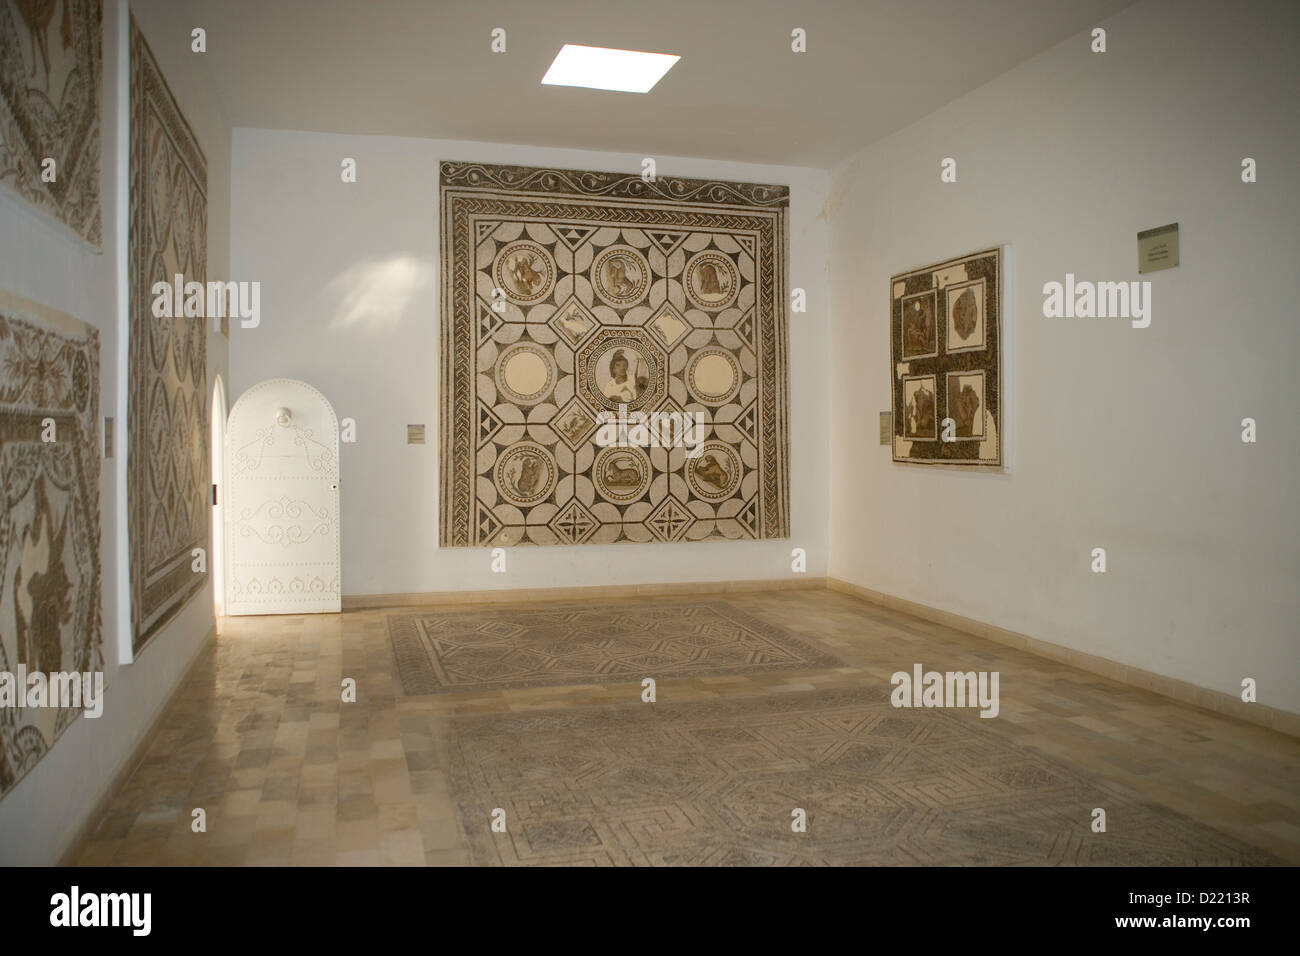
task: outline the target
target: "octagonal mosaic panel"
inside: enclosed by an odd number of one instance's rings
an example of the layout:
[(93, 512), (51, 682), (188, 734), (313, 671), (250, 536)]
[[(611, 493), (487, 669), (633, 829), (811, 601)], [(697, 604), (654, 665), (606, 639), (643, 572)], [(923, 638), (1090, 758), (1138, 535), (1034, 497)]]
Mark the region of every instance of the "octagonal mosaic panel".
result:
[[(788, 536), (787, 344), (785, 319), (787, 187), (615, 174), (447, 162), (441, 166), (442, 264), (442, 546), (491, 546), (768, 538)], [(692, 458), (681, 444), (664, 447), (632, 441), (622, 448), (602, 444), (601, 415), (703, 415), (704, 429), (692, 437), (701, 454)]]

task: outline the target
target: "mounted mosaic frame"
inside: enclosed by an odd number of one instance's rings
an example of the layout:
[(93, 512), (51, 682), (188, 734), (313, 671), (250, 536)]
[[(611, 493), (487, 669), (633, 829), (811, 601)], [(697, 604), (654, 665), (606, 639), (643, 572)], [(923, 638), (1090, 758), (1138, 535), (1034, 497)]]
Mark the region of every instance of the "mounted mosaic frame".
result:
[[(14, 192), (35, 209), (57, 221), (96, 250), (102, 249), (102, 217), (100, 195), (100, 117), (102, 82), (102, 0), (49, 0), (42, 2), (0, 2), (0, 185)], [(53, 172), (53, 181), (47, 181), (47, 168)]]
[[(1001, 320), (1002, 250), (994, 248), (891, 277), (890, 321), (893, 425), (893, 460), (897, 462), (985, 467), (1002, 467)], [(951, 428), (945, 429), (945, 420), (952, 419)]]
[(207, 573), (192, 570), (194, 547), (209, 548), (210, 481), (205, 319), (201, 317), (155, 318), (151, 307), (155, 282), (172, 283), (178, 273), (187, 282), (206, 283), (207, 203), (207, 161), (133, 17), (130, 28), (130, 225), (129, 248), (130, 304), (128, 442), (128, 491), (132, 641), (136, 652), (204, 587)]
[[(442, 346), (440, 543), (444, 546), (490, 546), (776, 538), (789, 536), (788, 351), (786, 323), (788, 187), (607, 173), (446, 162), (441, 164)], [(705, 430), (691, 439), (701, 453), (689, 459), (684, 447), (610, 447), (598, 443), (602, 415), (618, 417), (621, 405), (632, 414), (705, 414)]]
[[(0, 507), (0, 673), (97, 673), (103, 671), (100, 532), (99, 332), (77, 319), (0, 291), (0, 472), (4, 499)], [(12, 706), (7, 703), (0, 707), (0, 796), (6, 792), (43, 757), (83, 710), (70, 708)], [(20, 692), (25, 698), (27, 685), (20, 677)]]

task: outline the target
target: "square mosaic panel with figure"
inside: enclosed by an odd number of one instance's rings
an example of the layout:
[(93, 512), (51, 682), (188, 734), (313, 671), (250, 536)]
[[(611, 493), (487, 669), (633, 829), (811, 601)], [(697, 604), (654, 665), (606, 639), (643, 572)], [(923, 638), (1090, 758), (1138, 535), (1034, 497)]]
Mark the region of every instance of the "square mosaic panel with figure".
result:
[(1002, 255), (999, 247), (893, 276), (891, 280), (891, 373), (893, 385), (893, 460), (897, 462), (1000, 467), (1002, 463), (1001, 338), (1001, 289)]
[[(447, 547), (775, 538), (789, 534), (786, 300), (787, 187), (603, 173), (445, 162), (441, 169), (443, 293), (442, 484), (441, 544)], [(701, 420), (700, 431), (673, 442), (655, 424), (685, 420)], [(630, 420), (615, 445), (608, 442), (608, 420)], [(635, 427), (640, 415), (649, 419), (649, 430)]]

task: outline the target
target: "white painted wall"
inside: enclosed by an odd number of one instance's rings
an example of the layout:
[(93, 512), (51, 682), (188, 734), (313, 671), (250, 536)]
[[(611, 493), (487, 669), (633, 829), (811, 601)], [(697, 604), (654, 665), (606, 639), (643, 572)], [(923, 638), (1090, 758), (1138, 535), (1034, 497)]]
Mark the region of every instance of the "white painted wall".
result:
[[(791, 547), (806, 548), (809, 575), (824, 575), (827, 541), (828, 353), (826, 171), (658, 157), (658, 174), (789, 184), (791, 188), (790, 284), (809, 290), (808, 312), (790, 316), (792, 539), (771, 541), (512, 548), (506, 575), (490, 573), (488, 550), (438, 548), (439, 293), (438, 162), (452, 159), (640, 173), (642, 156), (434, 140), (235, 129), (233, 150), (232, 243), (235, 278), (262, 281), (261, 326), (231, 331), (231, 404), (244, 389), (268, 377), (294, 377), (315, 385), (331, 400), (340, 418), (356, 419), (358, 443), (341, 446), (343, 589), (345, 595), (591, 585), (785, 578), (791, 574)], [(346, 294), (366, 274), (384, 276), (362, 319), (346, 322), (352, 302)], [(406, 424), (426, 423), (429, 445), (406, 446)], [(342, 184), (339, 165), (346, 156), (357, 160), (358, 183)]]
[[(195, 597), (179, 616), (151, 640), (134, 663), (118, 665), (120, 657), (130, 658), (126, 520), (126, 277), (128, 265), (127, 26), (125, 0), (108, 0), (104, 6), (104, 83), (101, 124), (104, 249), (99, 255), (32, 211), (6, 191), (0, 194), (0, 286), (97, 326), (101, 336), (101, 415), (116, 418), (116, 457), (103, 462), (101, 482), (105, 687), (104, 714), (96, 720), (78, 718), (34, 769), (0, 800), (0, 865), (51, 864), (59, 859), (148, 728), (214, 624), (211, 589)], [(223, 276), (229, 268), (229, 226), (230, 132), (201, 57), (189, 52), (189, 20), (168, 0), (133, 0), (131, 7), (173, 91), (202, 144), (208, 162), (209, 238), (209, 277)], [(207, 345), (208, 382), (228, 368), (226, 339), (209, 333)]]
[[(1094, 55), (1083, 32), (857, 155), (832, 173), (832, 417), (831, 576), (1233, 695), (1246, 675), (1259, 680), (1260, 702), (1300, 712), (1300, 549), (1297, 516), (1300, 327), (1294, 293), (1300, 212), (1296, 37), (1300, 34), (1300, 7), (1293, 3), (1222, 4), (1211, 0), (1148, 0), (1106, 21), (1108, 52)], [(877, 412), (889, 408), (888, 279), (893, 273), (1003, 243), (1009, 243), (1014, 271), (1006, 294), (1011, 318), (1004, 369), (1012, 389), (1004, 414), (1014, 445), (1005, 475), (981, 475), (891, 463), (890, 449), (877, 444)], [(1116, 319), (1044, 319), (1042, 286), (1071, 272), (1083, 280), (1134, 280), (1137, 231), (1180, 221), (1181, 267), (1149, 275), (1155, 300), (1152, 324), (1142, 331)], [(1248, 155), (1259, 161), (1259, 183), (1242, 184), (1239, 162)], [(938, 167), (945, 156), (958, 160), (958, 183), (940, 184)], [(1240, 422), (1249, 415), (1259, 422), (1259, 444), (1242, 444)], [(1090, 573), (1090, 551), (1107, 548), (1109, 572)]]

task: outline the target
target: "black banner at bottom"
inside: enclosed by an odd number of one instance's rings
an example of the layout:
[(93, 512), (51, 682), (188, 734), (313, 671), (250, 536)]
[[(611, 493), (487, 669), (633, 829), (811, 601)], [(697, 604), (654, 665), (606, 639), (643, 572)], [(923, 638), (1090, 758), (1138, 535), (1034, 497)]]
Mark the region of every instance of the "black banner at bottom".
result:
[(127, 945), (149, 942), (344, 944), (350, 941), (373, 944), (393, 934), (419, 934), (427, 944), (588, 944), (597, 939), (634, 945), (675, 946), (718, 940), (731, 946), (749, 939), (773, 946), (787, 938), (805, 945), (832, 932), (865, 941), (997, 943), (1103, 938), (1186, 943), (1199, 938), (1230, 946), (1258, 931), (1277, 932), (1289, 925), (1291, 870), (1279, 869), (930, 868), (789, 870), (782, 873), (734, 869), (621, 872), (449, 869), (46, 869), (9, 869), (5, 899), (5, 941), (76, 935), (78, 945), (96, 937)]

